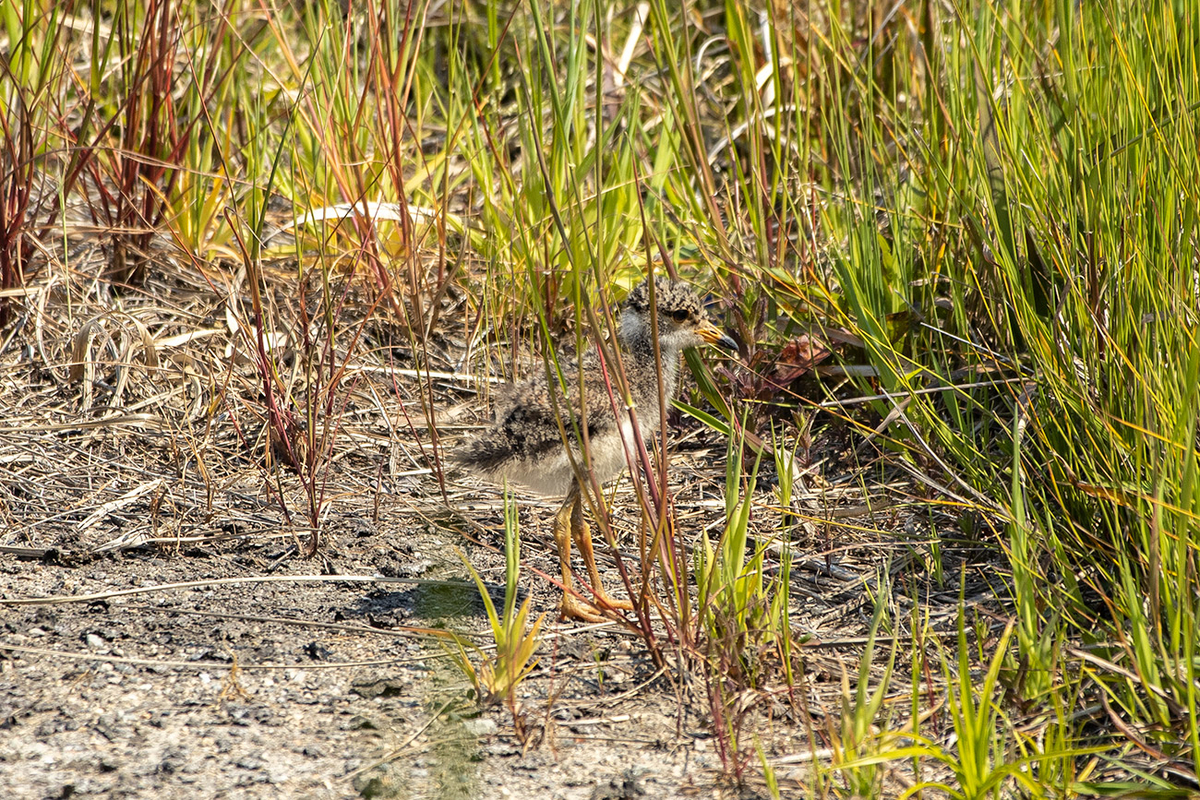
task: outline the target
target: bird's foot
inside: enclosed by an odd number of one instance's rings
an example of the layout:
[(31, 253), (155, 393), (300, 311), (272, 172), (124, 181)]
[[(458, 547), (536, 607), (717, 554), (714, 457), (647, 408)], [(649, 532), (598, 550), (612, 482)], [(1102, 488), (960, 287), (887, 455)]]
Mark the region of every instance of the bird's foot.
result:
[(569, 594), (564, 594), (560, 604), (560, 619), (565, 620), (573, 619), (592, 623), (605, 622), (606, 618), (601, 611), (595, 606)]
[(632, 611), (634, 607), (631, 601), (627, 600), (620, 600), (613, 598), (603, 591), (596, 592), (596, 599), (598, 602), (597, 607), (603, 609), (611, 609), (625, 611)]
[(617, 611), (631, 611), (634, 607), (630, 601), (614, 599), (603, 593), (597, 595), (598, 604), (595, 605), (568, 594), (564, 595), (560, 604), (560, 616), (562, 620), (574, 619), (586, 622), (596, 623), (610, 620), (620, 616)]

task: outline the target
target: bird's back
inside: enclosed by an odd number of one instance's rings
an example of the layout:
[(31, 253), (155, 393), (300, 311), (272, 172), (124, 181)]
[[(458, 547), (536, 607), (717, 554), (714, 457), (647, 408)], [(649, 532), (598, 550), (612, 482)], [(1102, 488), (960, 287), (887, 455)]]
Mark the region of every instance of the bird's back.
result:
[[(517, 384), (502, 393), (495, 406), (495, 419), (491, 428), (454, 451), (452, 459), (463, 467), (492, 479), (503, 479), (524, 484), (546, 495), (564, 495), (574, 477), (572, 462), (587, 468), (577, 433), (586, 427), (590, 465), (602, 482), (615, 478), (624, 470), (626, 459), (622, 433), (629, 439), (632, 431), (624, 410), (620, 411), (623, 424), (619, 424), (604, 375), (605, 367), (593, 350), (582, 358), (582, 371), (578, 363), (564, 364), (563, 375), (569, 390), (564, 394), (556, 379), (553, 386), (542, 376)], [(642, 391), (634, 392), (640, 432), (646, 437), (658, 428), (657, 373), (653, 373), (653, 403)], [(626, 373), (632, 382), (635, 375), (645, 376), (647, 366), (631, 364), (626, 354)], [(587, 413), (582, 414), (579, 388), (581, 375)], [(563, 433), (570, 444), (570, 456), (563, 444)], [(616, 377), (609, 377), (615, 391)]]

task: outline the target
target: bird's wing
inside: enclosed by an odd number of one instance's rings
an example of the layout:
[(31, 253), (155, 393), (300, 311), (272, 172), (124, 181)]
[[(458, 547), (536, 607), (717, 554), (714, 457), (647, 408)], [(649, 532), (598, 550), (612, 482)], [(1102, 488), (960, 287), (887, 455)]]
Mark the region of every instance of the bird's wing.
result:
[[(530, 380), (507, 388), (496, 403), (494, 426), (487, 434), (467, 444), (459, 453), (459, 461), (485, 471), (496, 470), (509, 461), (538, 460), (562, 448), (562, 430), (578, 453), (578, 432), (585, 424), (589, 439), (602, 435), (615, 426), (612, 402), (605, 384), (599, 359), (589, 352), (581, 362), (570, 362), (563, 365), (563, 377), (568, 387), (566, 394), (555, 375), (552, 386), (543, 379)], [(587, 411), (580, 414), (580, 363)]]

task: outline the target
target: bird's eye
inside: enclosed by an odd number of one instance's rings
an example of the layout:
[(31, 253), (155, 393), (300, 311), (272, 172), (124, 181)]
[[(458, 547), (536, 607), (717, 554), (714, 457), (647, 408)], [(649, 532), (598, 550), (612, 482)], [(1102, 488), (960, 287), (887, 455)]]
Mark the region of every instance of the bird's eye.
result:
[(686, 320), (689, 316), (689, 312), (685, 309), (677, 309), (671, 313), (672, 318), (678, 322), (682, 322)]

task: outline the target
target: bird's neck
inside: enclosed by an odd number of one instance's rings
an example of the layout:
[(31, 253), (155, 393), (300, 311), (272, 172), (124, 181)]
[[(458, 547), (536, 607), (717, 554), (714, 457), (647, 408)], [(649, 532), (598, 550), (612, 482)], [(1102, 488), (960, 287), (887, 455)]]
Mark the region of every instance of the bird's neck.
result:
[[(636, 392), (636, 387), (645, 387), (645, 397), (633, 397), (641, 405), (652, 404), (658, 406), (658, 362), (655, 357), (655, 344), (649, 320), (626, 309), (619, 324), (618, 338), (622, 351), (633, 357), (625, 364), (627, 372), (640, 372), (638, 376), (629, 373), (631, 391)], [(661, 338), (658, 342), (658, 352), (661, 359), (662, 373), (662, 387), (668, 400), (674, 396), (679, 372), (679, 349), (671, 345), (670, 340)]]
[[(618, 327), (618, 340), (623, 351), (638, 356), (654, 355), (655, 350), (655, 344), (650, 321), (630, 310), (623, 311)], [(670, 339), (660, 337), (658, 344), (658, 350), (662, 355), (665, 364), (668, 357), (677, 358), (679, 353), (677, 348), (672, 345)]]

